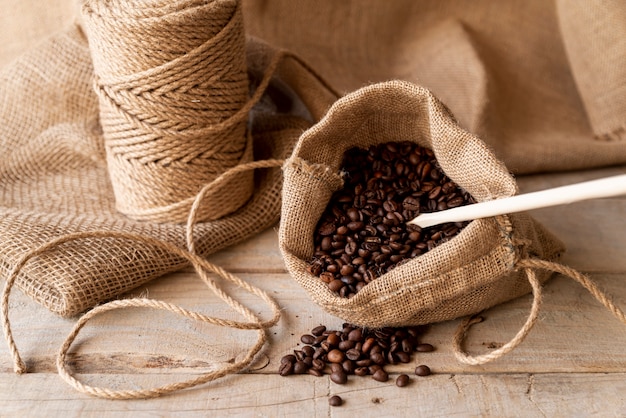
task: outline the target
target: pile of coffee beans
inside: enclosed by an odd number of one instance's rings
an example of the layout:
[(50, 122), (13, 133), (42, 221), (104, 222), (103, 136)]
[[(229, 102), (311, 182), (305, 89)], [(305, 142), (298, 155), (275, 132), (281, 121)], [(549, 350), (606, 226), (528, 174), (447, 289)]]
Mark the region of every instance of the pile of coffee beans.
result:
[(422, 213), (444, 210), (474, 202), (473, 198), (448, 178), (440, 168), (432, 151), (411, 142), (392, 142), (370, 147), (366, 150), (354, 147), (345, 153), (342, 165), (344, 176), (344, 187), (333, 195), (317, 226), (314, 238), (315, 250), (308, 272), (320, 277), (335, 292), (344, 297), (351, 297), (365, 285), (398, 265), (424, 253), (455, 236), (467, 223), (448, 223), (423, 229), (406, 223)]
[[(384, 369), (385, 365), (411, 362), (413, 352), (430, 352), (435, 349), (431, 344), (420, 342), (419, 338), (424, 327), (413, 327), (366, 329), (345, 323), (341, 330), (329, 330), (323, 325), (313, 328), (310, 334), (301, 335), (302, 347), (281, 358), (278, 374), (285, 376), (296, 374), (309, 374), (317, 376), (329, 375), (331, 380), (338, 384), (346, 384), (349, 375), (370, 376), (375, 380), (385, 383), (390, 377)], [(403, 387), (410, 383), (409, 376), (402, 374), (396, 380), (396, 386)], [(416, 368), (416, 375), (425, 376), (430, 374), (430, 369), (423, 364)]]

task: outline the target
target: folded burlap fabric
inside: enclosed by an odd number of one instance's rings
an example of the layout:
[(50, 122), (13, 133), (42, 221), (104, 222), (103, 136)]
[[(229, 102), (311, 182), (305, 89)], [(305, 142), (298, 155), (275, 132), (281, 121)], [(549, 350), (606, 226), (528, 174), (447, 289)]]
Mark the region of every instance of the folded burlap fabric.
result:
[(404, 0), (389, 2), (366, 0), (331, 1), (281, 0), (266, 2), (244, 1), (244, 14), (248, 32), (274, 45), (289, 49), (316, 65), (316, 69), (341, 91), (350, 92), (370, 83), (398, 79), (414, 82), (429, 89), (452, 110), (462, 127), (478, 135), (515, 174), (547, 171), (582, 169), (626, 162), (626, 52), (626, 3), (619, 0), (575, 2), (564, 0), (512, 0), (508, 1)]

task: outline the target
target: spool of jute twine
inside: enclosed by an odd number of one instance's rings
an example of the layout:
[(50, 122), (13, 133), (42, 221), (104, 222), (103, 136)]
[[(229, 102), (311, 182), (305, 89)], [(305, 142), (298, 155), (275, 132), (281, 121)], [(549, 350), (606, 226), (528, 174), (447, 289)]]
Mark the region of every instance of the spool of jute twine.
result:
[[(252, 147), (247, 130), (247, 118), (250, 107), (243, 20), (240, 4), (235, 0), (86, 0), (83, 5), (83, 25), (88, 38), (94, 67), (96, 92), (99, 98), (100, 114), (109, 171), (118, 210), (131, 218), (155, 222), (184, 222), (196, 195), (202, 187), (229, 169), (252, 160)], [(250, 198), (253, 188), (253, 175), (248, 171), (233, 177), (207, 197), (198, 213), (198, 220), (215, 220), (238, 209)]]

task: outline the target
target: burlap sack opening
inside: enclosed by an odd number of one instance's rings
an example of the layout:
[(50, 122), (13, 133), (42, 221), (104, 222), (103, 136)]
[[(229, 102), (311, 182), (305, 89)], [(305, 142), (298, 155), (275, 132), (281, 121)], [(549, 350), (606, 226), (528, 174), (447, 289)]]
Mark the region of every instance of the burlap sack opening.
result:
[[(460, 128), (446, 107), (427, 90), (416, 85), (400, 81), (392, 81), (365, 87), (338, 100), (323, 119), (302, 135), (292, 155), (285, 165), (279, 244), (288, 270), (298, 282), (323, 309), (353, 324), (372, 327), (428, 324), (474, 313), (525, 294), (531, 290), (524, 272), (516, 270), (516, 261), (529, 257), (555, 261), (564, 249), (563, 244), (525, 213), (473, 221), (451, 240), (385, 274), (368, 284), (352, 298), (342, 298), (328, 289), (327, 285), (306, 270), (313, 253), (313, 236), (316, 225), (334, 192), (342, 187), (340, 167), (344, 152), (348, 149), (393, 141), (412, 141), (433, 150), (442, 169), (452, 180), (471, 194), (478, 202), (514, 194), (518, 191), (515, 181), (506, 168), (479, 138)], [(542, 272), (536, 275), (543, 283), (551, 274)]]

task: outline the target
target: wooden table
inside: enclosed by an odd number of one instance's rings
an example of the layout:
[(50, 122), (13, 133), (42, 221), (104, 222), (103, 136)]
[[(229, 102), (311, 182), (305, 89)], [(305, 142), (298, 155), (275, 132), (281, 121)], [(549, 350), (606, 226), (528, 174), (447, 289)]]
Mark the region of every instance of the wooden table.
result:
[[(153, 400), (104, 400), (79, 393), (56, 375), (55, 355), (75, 321), (56, 317), (16, 290), (11, 299), (11, 313), (16, 341), (32, 373), (19, 376), (13, 374), (7, 345), (0, 343), (0, 416), (96, 417), (111, 416), (345, 416), (373, 417), (390, 416), (626, 416), (626, 328), (574, 281), (558, 275), (545, 285), (544, 303), (539, 322), (524, 342), (508, 356), (483, 366), (460, 365), (452, 355), (451, 340), (460, 319), (433, 325), (423, 339), (437, 347), (435, 352), (416, 355), (412, 363), (388, 367), (392, 378), (384, 384), (367, 377), (351, 376), (346, 385), (333, 384), (328, 378), (305, 375), (282, 377), (277, 374), (280, 358), (299, 346), (299, 337), (321, 323), (336, 329), (344, 322), (321, 311), (286, 272), (277, 247), (277, 226), (241, 244), (211, 256), (211, 260), (271, 294), (283, 308), (282, 320), (269, 331), (270, 340), (248, 371)], [(183, 380), (236, 360), (254, 341), (257, 335), (249, 331), (237, 331), (201, 324), (167, 314), (141, 308), (108, 313), (89, 323), (72, 347), (71, 364), (82, 382), (114, 389), (140, 389)], [(564, 241), (568, 249), (561, 262), (590, 275), (622, 308), (626, 308), (626, 196), (585, 202), (534, 211), (533, 215)], [(209, 314), (236, 318), (190, 270), (165, 276), (131, 293), (171, 302)], [(529, 295), (484, 312), (485, 321), (471, 328), (466, 348), (473, 354), (483, 353), (508, 341), (525, 321), (531, 303)], [(626, 166), (581, 172), (528, 176), (517, 179), (523, 193), (625, 172)], [(270, 311), (256, 298), (224, 284), (228, 292), (266, 318)], [(429, 364), (434, 374), (419, 378), (412, 373), (417, 364)], [(412, 383), (406, 387), (395, 387), (395, 377), (402, 371), (411, 375)], [(344, 399), (344, 406), (330, 408), (328, 398), (336, 393)]]

